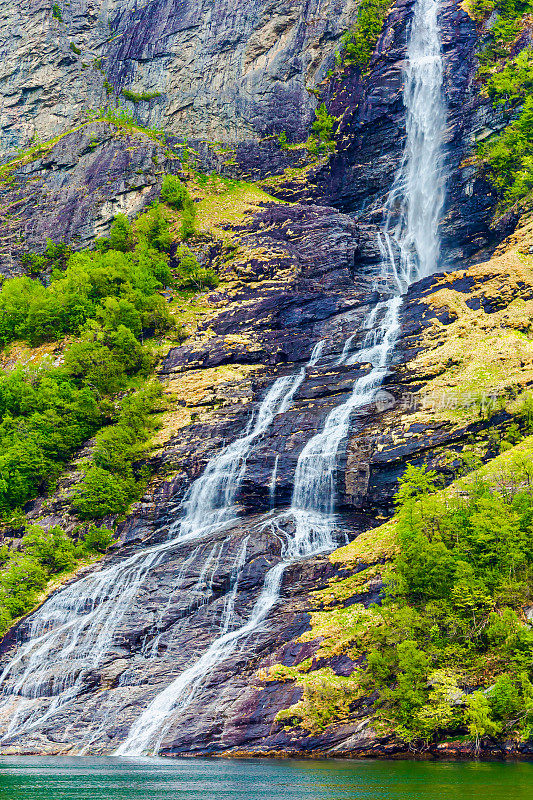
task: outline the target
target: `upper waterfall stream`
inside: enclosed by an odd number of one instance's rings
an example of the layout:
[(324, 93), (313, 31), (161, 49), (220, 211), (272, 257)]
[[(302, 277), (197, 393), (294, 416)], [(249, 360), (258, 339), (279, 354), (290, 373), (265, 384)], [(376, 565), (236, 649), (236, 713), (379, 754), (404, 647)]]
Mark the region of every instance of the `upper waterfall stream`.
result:
[[(400, 328), (402, 296), (412, 282), (435, 271), (439, 257), (438, 227), (445, 195), (443, 148), (446, 114), (442, 88), (443, 67), (438, 19), (438, 0), (417, 0), (408, 42), (405, 75), (406, 140), (403, 156), (387, 200), (380, 240), (383, 272), (390, 283), (390, 292), (369, 310), (359, 350), (353, 348), (355, 333), (339, 346), (338, 364), (370, 363), (370, 369), (354, 383), (350, 396), (328, 415), (321, 430), (309, 440), (298, 457), (290, 508), (265, 518), (265, 526), (272, 526), (282, 539), (281, 561), (270, 569), (246, 621), (235, 613), (235, 603), (249, 542), (246, 538), (233, 555), (233, 570), (216, 632), (199, 657), (153, 697), (134, 722), (116, 754), (127, 755), (157, 752), (168, 729), (170, 718), (186, 708), (201, 689), (206, 674), (223, 661), (263, 624), (280, 597), (285, 568), (296, 560), (331, 551), (336, 546), (335, 505), (339, 452), (347, 437), (354, 412), (370, 404), (388, 372)], [(171, 552), (189, 542), (202, 542), (225, 528), (238, 516), (235, 503), (246, 472), (246, 461), (277, 416), (288, 409), (311, 367), (315, 366), (322, 355), (323, 341), (315, 346), (307, 365), (291, 375), (278, 378), (270, 388), (243, 434), (214, 457), (190, 488), (168, 540), (87, 575), (51, 597), (29, 620), (28, 636), (0, 676), (1, 689), (0, 718), (10, 720), (3, 730), (3, 742), (9, 742), (35, 729), (82, 694), (89, 671), (104, 663), (134, 596), (141, 591), (145, 580)], [(212, 591), (212, 579), (225, 542), (214, 542), (194, 587), (195, 596)], [(77, 744), (77, 752), (89, 752), (99, 733), (99, 727)], [(173, 589), (178, 591), (187, 576), (187, 565), (198, 554), (195, 549), (175, 578)], [(275, 474), (269, 491), (272, 505), (275, 501)], [(157, 658), (157, 637), (147, 654)]]

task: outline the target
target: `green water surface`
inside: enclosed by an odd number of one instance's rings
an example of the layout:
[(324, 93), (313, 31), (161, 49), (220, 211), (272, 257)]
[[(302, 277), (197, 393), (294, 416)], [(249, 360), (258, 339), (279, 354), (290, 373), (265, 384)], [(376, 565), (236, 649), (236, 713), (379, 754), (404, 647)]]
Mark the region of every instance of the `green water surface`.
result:
[(135, 759), (64, 757), (0, 757), (0, 800), (145, 800), (529, 800), (533, 800), (533, 762), (485, 762), (297, 761), (193, 759)]

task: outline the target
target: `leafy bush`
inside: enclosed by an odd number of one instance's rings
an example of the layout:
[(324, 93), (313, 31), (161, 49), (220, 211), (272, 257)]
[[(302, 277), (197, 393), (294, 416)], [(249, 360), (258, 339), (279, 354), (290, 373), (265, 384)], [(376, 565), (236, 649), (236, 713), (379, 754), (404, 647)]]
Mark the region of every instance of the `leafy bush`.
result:
[[(526, 98), (519, 117), (501, 133), (486, 143), (482, 143), (478, 149), (478, 155), (487, 166), (494, 186), (498, 189), (505, 203), (510, 204), (524, 197), (533, 187), (533, 93)], [(533, 77), (533, 61), (531, 74)]]
[(91, 525), (88, 531), (83, 538), (83, 543), (84, 547), (88, 553), (93, 553), (104, 554), (113, 542), (113, 531), (103, 527), (96, 527), (95, 525)]
[(90, 519), (101, 518), (108, 515), (123, 514), (135, 496), (135, 481), (129, 477), (123, 478), (93, 464), (87, 472), (72, 502), (72, 508), (81, 519)]
[(55, 269), (65, 269), (69, 258), (72, 253), (72, 249), (64, 243), (54, 243), (49, 237), (46, 241), (46, 249), (42, 254), (30, 253), (25, 253), (20, 256), (20, 260), (23, 266), (25, 266), (31, 274), (38, 274), (46, 270)]
[[(38, 493), (50, 490), (73, 453), (107, 423), (117, 404), (109, 397), (145, 378), (153, 366), (153, 355), (139, 338), (171, 328), (174, 322), (159, 289), (174, 284), (166, 251), (172, 239), (162, 206), (156, 202), (132, 226), (124, 215), (116, 216), (107, 239), (99, 241), (97, 250), (72, 253), (69, 247), (49, 241), (43, 256), (26, 256), (29, 263), (51, 272), (49, 286), (27, 276), (6, 280), (0, 290), (0, 344), (22, 339), (33, 345), (56, 340), (67, 334), (79, 337), (65, 349), (61, 366), (24, 367), (0, 375), (0, 514), (10, 515)], [(152, 428), (148, 411), (161, 393), (152, 387), (124, 399), (114, 425), (99, 431), (94, 460), (75, 502), (84, 518), (95, 518), (104, 513), (122, 513), (140, 490), (146, 475), (133, 466)], [(183, 264), (182, 286), (198, 290), (217, 284), (213, 271), (201, 269), (194, 257)]]
[[(398, 496), (397, 531), (399, 550), (389, 582), (388, 597), (368, 631), (368, 660), (363, 682), (368, 691), (379, 691), (378, 714), (381, 724), (409, 743), (428, 742), (447, 732), (467, 729), (478, 748), (483, 736), (529, 736), (533, 725), (533, 631), (521, 622), (517, 612), (526, 604), (533, 575), (533, 544), (530, 533), (533, 516), (533, 494), (529, 488), (518, 488), (501, 495), (480, 480), (467, 484), (462, 494), (443, 498), (435, 494), (436, 475), (410, 466), (402, 480)], [(466, 691), (493, 684), (489, 693), (476, 691), (461, 702), (461, 684)]]
[(178, 210), (182, 208), (185, 200), (188, 195), (186, 187), (176, 176), (170, 175), (165, 175), (162, 182), (161, 199), (170, 206)]
[(315, 110), (315, 119), (312, 125), (311, 132), (306, 144), (309, 152), (314, 155), (320, 153), (331, 151), (335, 149), (335, 144), (333, 138), (333, 129), (338, 120), (329, 114), (324, 102)]
[(496, 105), (515, 104), (524, 98), (533, 88), (533, 50), (526, 48), (520, 52), (518, 56), (507, 63), (502, 70), (492, 75), (487, 83), (487, 92)]
[(182, 208), (181, 233), (181, 237), (183, 241), (189, 240), (188, 239), (195, 234), (195, 224), (196, 210), (195, 205), (191, 198), (188, 195), (184, 200)]
[(469, 4), (469, 10), (473, 17), (478, 21), (482, 21), (495, 11), (498, 11), (501, 19), (505, 20), (518, 18), (532, 10), (530, 0), (472, 0)]
[[(480, 59), (479, 77), (487, 79), (487, 91), (494, 103), (514, 118), (504, 130), (479, 146), (478, 156), (486, 165), (492, 182), (502, 198), (503, 205), (510, 205), (526, 196), (533, 188), (533, 51), (527, 47), (513, 57), (509, 58), (514, 43), (523, 25), (521, 18), (533, 10), (532, 0), (474, 0), (471, 4), (470, 13), (480, 22), (494, 11), (498, 11), (498, 18), (488, 31)], [(516, 120), (516, 108), (522, 104), (522, 109)]]
[(219, 282), (217, 275), (211, 268), (202, 268), (191, 250), (187, 246), (183, 245), (177, 249), (176, 256), (179, 260), (178, 272), (180, 277), (179, 285), (184, 288), (192, 288), (201, 291), (207, 288), (212, 288), (217, 286)]
[(33, 369), (28, 367), (0, 375), (0, 478), (0, 513), (22, 506), (25, 502), (56, 479), (66, 461), (81, 444), (93, 435), (102, 422), (102, 413), (92, 390), (88, 388), (78, 388), (62, 369)]
[(35, 525), (28, 528), (22, 540), (22, 549), (16, 552), (8, 549), (5, 545), (1, 548), (2, 571), (0, 575), (0, 637), (4, 634), (17, 618), (31, 611), (51, 578), (72, 571), (82, 559), (92, 555), (105, 553), (113, 539), (113, 532), (107, 529), (91, 527), (80, 542), (74, 542), (58, 525), (47, 531)]
[[(5, 344), (15, 339), (25, 339), (32, 345), (55, 340), (66, 334), (80, 332), (87, 320), (105, 317), (109, 310), (108, 297), (123, 299), (134, 306), (141, 316), (143, 327), (153, 327), (155, 320), (161, 330), (170, 325), (170, 319), (163, 300), (157, 293), (162, 286), (172, 282), (167, 256), (152, 247), (170, 244), (170, 233), (157, 205), (138, 221), (140, 235), (143, 241), (131, 252), (125, 253), (117, 250), (97, 251), (81, 251), (70, 256), (65, 272), (53, 271), (51, 284), (45, 288), (40, 282), (24, 277), (5, 281), (0, 291), (0, 342)], [(127, 231), (123, 223), (118, 221), (113, 236), (125, 244)]]
[(172, 242), (168, 220), (166, 219), (163, 207), (160, 203), (153, 202), (147, 211), (138, 218), (134, 225), (134, 229), (138, 236), (141, 243), (145, 245), (161, 252), (168, 251)]
[(56, 3), (54, 3), (52, 7), (52, 16), (53, 18), (58, 20), (59, 21), (63, 21), (62, 13), (61, 10), (60, 6)]
[[(0, 514), (22, 506), (37, 493), (50, 488), (75, 450), (98, 430), (105, 418), (105, 397), (122, 389), (132, 376), (147, 375), (152, 363), (150, 352), (137, 340), (142, 331), (163, 331), (172, 324), (166, 304), (157, 291), (163, 284), (168, 285), (172, 279), (166, 255), (142, 243), (130, 252), (111, 250), (69, 254), (65, 270), (53, 269), (51, 284), (47, 287), (27, 277), (6, 280), (0, 292), (0, 336), (4, 343), (16, 338), (26, 338), (31, 344), (55, 340), (63, 333), (78, 333), (82, 336), (65, 351), (63, 366), (19, 369), (0, 375)], [(118, 218), (110, 239), (120, 246), (131, 246), (131, 230), (126, 218)], [(56, 265), (67, 256), (64, 247), (49, 243), (46, 254)], [(151, 234), (154, 225), (146, 227)]]
[(116, 250), (122, 252), (127, 252), (133, 249), (134, 243), (134, 233), (131, 225), (125, 214), (117, 214), (114, 219), (110, 229), (109, 236), (107, 242), (107, 247), (112, 250)]
[(76, 342), (67, 350), (64, 360), (65, 369), (83, 385), (96, 389), (100, 396), (116, 393), (126, 383), (128, 375), (132, 375), (140, 372), (144, 374), (151, 363), (150, 356), (134, 336), (130, 329), (120, 324), (116, 331), (109, 328), (102, 329), (96, 326), (90, 328), (80, 342)]
[(95, 449), (92, 462), (88, 467), (84, 477), (77, 490), (71, 506), (82, 519), (96, 519), (112, 514), (123, 514), (133, 500), (137, 498), (144, 488), (146, 475), (141, 468), (136, 475), (133, 465), (154, 428), (154, 424), (151, 414), (163, 394), (160, 384), (153, 383), (143, 390), (125, 399), (122, 404), (121, 411), (115, 425), (100, 431), (97, 435)]

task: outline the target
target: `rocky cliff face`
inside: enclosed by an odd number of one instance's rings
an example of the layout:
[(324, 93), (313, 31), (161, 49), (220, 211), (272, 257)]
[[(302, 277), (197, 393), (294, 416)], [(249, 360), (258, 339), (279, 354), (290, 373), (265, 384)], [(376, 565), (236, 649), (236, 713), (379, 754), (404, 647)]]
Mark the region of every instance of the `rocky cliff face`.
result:
[[(350, 67), (327, 77), (342, 33), (353, 23), (355, 8), (351, 1), (344, 3), (275, 4), (275, 11), (267, 3), (219, 4), (203, 9), (196, 3), (153, 3), (136, 10), (125, 4), (68, 7), (61, 22), (42, 3), (31, 5), (11, 20), (7, 2), (5, 31), (16, 30), (21, 50), (3, 43), (2, 139), (6, 152), (28, 144), (34, 135), (47, 142), (13, 161), (0, 184), (0, 213), (6, 227), (0, 265), (5, 273), (14, 270), (19, 251), (41, 248), (47, 235), (83, 246), (105, 230), (113, 215), (121, 210), (133, 215), (157, 195), (162, 173), (179, 171), (184, 150), (178, 144), (187, 137), (199, 168), (260, 181), (267, 192), (281, 199), (332, 206), (353, 214), (367, 232), (368, 243), (362, 257), (376, 268), (380, 257), (375, 241), (386, 195), (399, 163), (405, 139), (405, 116), (402, 103), (402, 71), (413, 0), (394, 3), (365, 76)], [(499, 117), (487, 99), (480, 96), (475, 76), (478, 33), (472, 19), (452, 0), (445, 0), (441, 14), (445, 67), (445, 89), (449, 112), (446, 138), (448, 167), (447, 204), (443, 227), (443, 266), (451, 267), (494, 246), (517, 222), (512, 215), (493, 225), (494, 192), (469, 158), (475, 139), (498, 127)], [(270, 134), (286, 131), (291, 142), (305, 140), (319, 96), (338, 119), (335, 154), (330, 158), (310, 158), (304, 149), (284, 150)], [(86, 121), (84, 111), (114, 104), (120, 98), (141, 129), (123, 124)], [(135, 104), (118, 93), (126, 86), (140, 94), (162, 90), (161, 96)], [(145, 125), (159, 127), (167, 136), (142, 134)], [(69, 45), (83, 48), (80, 55)], [(38, 49), (40, 56), (26, 55)]]
[[(184, 0), (159, 0), (142, 5), (129, 0), (82, 0), (54, 5), (46, 0), (34, 0), (20, 9), (6, 0), (2, 7), (2, 107), (4, 151), (26, 145), (34, 135), (47, 140), (81, 121), (85, 111), (121, 100), (143, 124), (186, 136), (233, 144), (286, 130), (290, 138), (304, 135), (318, 101), (313, 92), (334, 62), (334, 52), (344, 31), (351, 25), (357, 4), (352, 0), (281, 1), (255, 0), (219, 2)], [(155, 95), (135, 103), (120, 94), (124, 88), (137, 95)]]
[[(157, 371), (173, 401), (150, 457), (158, 473), (142, 500), (118, 526), (121, 547), (95, 569), (102, 569), (167, 538), (187, 488), (216, 452), (241, 432), (275, 378), (302, 368), (319, 338), (325, 341), (320, 362), (308, 370), (290, 408), (279, 415), (249, 457), (239, 497), (240, 519), (208, 541), (171, 548), (134, 597), (97, 669), (80, 664), (81, 692), (69, 703), (30, 728), (6, 734), (12, 705), (2, 710), (4, 752), (112, 752), (142, 709), (218, 636), (238, 554), (245, 552), (235, 606), (236, 620), (248, 619), (268, 570), (283, 559), (271, 507), (282, 508), (290, 501), (297, 456), (329, 412), (348, 396), (355, 379), (370, 368), (364, 363), (338, 365), (347, 337), (355, 351), (365, 335), (362, 323), (377, 295), (373, 284), (379, 259), (377, 234), (386, 192), (398, 166), (405, 136), (400, 77), (412, 2), (394, 4), (366, 76), (347, 69), (323, 87), (330, 111), (341, 119), (335, 156), (311, 162), (301, 150), (281, 151), (277, 142), (255, 140), (284, 129), (294, 139), (304, 139), (318, 99), (312, 92), (324, 79), (341, 35), (354, 17), (352, 1), (204, 3), (157, 1), (142, 7), (128, 2), (73, 4), (61, 8), (61, 21), (43, 3), (32, 3), (15, 19), (6, 15), (4, 30), (15, 31), (16, 50), (5, 45), (3, 117), (7, 148), (26, 143), (35, 132), (48, 138), (81, 121), (84, 109), (98, 106), (123, 89), (160, 95), (134, 104), (138, 120), (177, 135), (170, 143), (113, 123), (91, 122), (15, 165), (2, 189), (7, 235), (2, 251), (4, 273), (18, 269), (17, 253), (52, 234), (81, 247), (103, 231), (118, 210), (134, 214), (158, 194), (163, 172), (180, 170), (178, 138), (184, 135), (232, 146), (231, 153), (194, 141), (199, 165), (257, 179), (274, 198), (298, 203), (269, 202), (223, 227), (238, 247), (231, 258), (212, 230), (197, 250), (218, 269), (222, 285), (205, 296), (187, 340), (164, 356)], [(509, 308), (517, 297), (527, 303), (533, 295), (533, 279), (518, 263), (527, 235), (515, 249), (510, 290), (508, 259), (473, 268), (467, 260), (491, 251), (516, 220), (491, 228), (495, 196), (468, 160), (476, 134), (497, 119), (478, 95), (475, 80), (476, 26), (453, 0), (445, 0), (442, 12), (448, 106), (448, 201), (443, 225), (444, 265), (469, 269), (414, 284), (405, 300), (395, 365), (375, 403), (357, 413), (336, 478), (340, 508), (339, 543), (371, 528), (390, 513), (397, 480), (408, 463), (429, 463), (451, 481), (455, 451), (473, 435), (482, 436), (487, 424), (472, 403), (455, 416), (445, 404), (457, 401), (460, 373), (472, 364), (472, 347), (464, 349), (464, 332), (476, 330), (480, 353), (498, 326), (520, 329)], [(359, 752), (384, 744), (367, 729), (367, 709), (316, 736), (305, 731), (287, 732), (274, 720), (277, 712), (299, 700), (302, 690), (290, 682), (263, 680), (269, 666), (312, 660), (321, 642), (298, 640), (308, 630), (314, 590), (323, 589), (345, 569), (334, 558), (320, 557), (292, 565), (284, 576), (280, 603), (262, 626), (207, 676), (187, 710), (172, 714), (160, 747), (165, 754), (228, 752)], [(54, 497), (38, 499), (27, 512), (31, 520), (74, 528), (77, 522), (68, 514), (68, 496), (77, 475), (75, 463)], [(514, 358), (494, 352), (504, 375), (483, 390), (504, 393), (509, 383), (531, 384), (531, 352), (523, 350)], [(59, 676), (52, 665), (43, 675), (31, 712), (43, 715), (53, 704)], [(2, 642), (3, 664), (28, 637), (31, 619), (22, 621)], [(349, 676), (355, 664), (339, 652), (325, 664), (336, 674)], [(359, 594), (365, 603), (380, 598), (380, 574)]]

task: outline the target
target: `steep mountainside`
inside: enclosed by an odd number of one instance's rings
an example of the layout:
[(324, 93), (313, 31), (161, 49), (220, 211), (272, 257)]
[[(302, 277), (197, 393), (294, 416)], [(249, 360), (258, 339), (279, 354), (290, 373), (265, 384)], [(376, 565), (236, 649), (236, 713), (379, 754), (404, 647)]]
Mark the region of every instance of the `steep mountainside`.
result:
[[(129, 0), (52, 3), (42, 0), (18, 8), (6, 1), (3, 5), (2, 80), (4, 149), (27, 146), (34, 135), (46, 140), (81, 122), (86, 111), (100, 108), (116, 98), (128, 103), (142, 124), (197, 139), (201, 138), (233, 144), (286, 130), (291, 138), (304, 135), (312, 119), (316, 101), (313, 92), (334, 64), (334, 50), (353, 19), (357, 4), (351, 0), (313, 0), (309, 2), (266, 2), (251, 0), (219, 3), (167, 0), (140, 5)], [(131, 100), (121, 92), (131, 92)]]
[[(454, 494), (458, 477), (481, 470), (491, 492), (508, 490), (512, 448), (529, 459), (528, 391), (533, 383), (531, 329), (533, 225), (528, 201), (508, 203), (475, 149), (516, 117), (516, 107), (499, 107), (477, 71), (494, 21), (487, 8), (468, 13), (456, 0), (426, 1), (443, 77), (437, 97), (446, 107), (446, 125), (430, 168), (445, 177), (445, 204), (435, 212), (441, 249), (432, 273), (398, 281), (394, 250), (414, 247), (393, 225), (405, 205), (407, 166), (413, 151), (405, 88), (418, 1), (382, 3), (367, 62), (350, 56), (348, 30), (361, 31), (360, 5), (350, 0), (210, 2), (156, 0), (142, 6), (126, 1), (15, 6), (3, 0), (2, 166), (0, 170), (2, 357), (2, 441), (23, 442), (2, 466), (2, 608), (0, 746), (3, 753), (123, 753), (390, 754), (415, 746), (441, 752), (444, 738), (467, 737), (444, 751), (471, 752), (468, 736), (500, 751), (506, 723), (472, 735), (465, 717), (442, 716), (426, 736), (379, 715), (399, 677), (394, 664), (372, 685), (367, 673), (369, 638), (402, 546), (402, 521), (390, 523), (401, 476), (429, 472)], [(345, 405), (348, 410), (346, 434), (327, 462), (327, 438), (301, 478), (302, 452)], [(489, 688), (501, 673), (460, 667), (447, 704), (469, 709), (467, 696)], [(509, 599), (492, 590), (482, 619), (513, 609), (525, 631), (531, 604), (528, 582)], [(334, 525), (327, 506), (295, 505), (295, 483), (305, 490), (328, 461), (324, 480), (337, 512)], [(499, 68), (529, 49), (529, 18), (520, 16), (520, 29), (500, 54)], [(32, 525), (54, 533), (69, 557), (55, 560)], [(509, 730), (508, 752), (528, 752), (529, 729)], [(74, 413), (71, 436), (52, 443), (51, 432)], [(419, 691), (426, 709), (433, 674), (427, 667)], [(510, 655), (525, 675), (533, 664), (527, 642), (522, 660)], [(406, 590), (399, 604), (418, 609), (419, 597)], [(127, 404), (145, 396), (142, 414)], [(29, 594), (16, 595), (17, 574)], [(518, 703), (527, 704), (526, 674)], [(36, 430), (36, 449), (24, 449)]]

